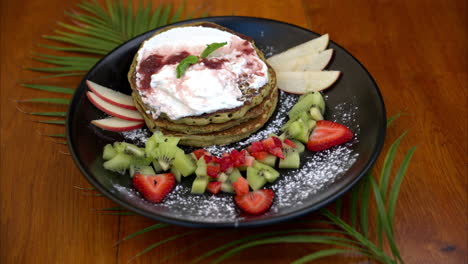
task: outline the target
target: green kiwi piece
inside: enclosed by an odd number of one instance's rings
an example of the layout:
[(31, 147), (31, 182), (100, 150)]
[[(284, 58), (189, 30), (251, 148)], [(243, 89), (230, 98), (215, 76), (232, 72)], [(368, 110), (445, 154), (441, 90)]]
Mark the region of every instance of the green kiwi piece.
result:
[[(324, 114), (325, 110), (325, 102), (323, 97), (321, 93), (319, 92), (311, 92), (313, 93), (308, 93), (301, 96), (299, 98), (298, 102), (302, 100), (310, 100), (309, 103), (311, 102), (311, 106), (309, 107), (316, 106), (321, 110), (322, 115)], [(307, 98), (308, 99), (303, 99), (303, 98)]]
[(227, 182), (222, 182), (221, 187), (221, 191), (228, 193), (235, 193), (235, 192), (234, 188), (233, 188), (231, 183)]
[(176, 167), (171, 167), (171, 170), (170, 171), (174, 176), (177, 182), (181, 182), (181, 179), (182, 175), (180, 171), (179, 170), (178, 171)]
[(125, 146), (125, 151), (126, 153), (134, 156), (137, 157), (141, 158), (145, 156), (145, 150), (136, 146), (136, 145), (124, 142), (123, 143)]
[(153, 158), (146, 156), (140, 157), (132, 155), (129, 155), (132, 157), (131, 164), (132, 165), (139, 167), (143, 166), (147, 166), (150, 165), (153, 160)]
[(239, 170), (240, 169), (234, 168), (231, 172), (229, 176), (229, 180), (231, 183), (236, 181), (238, 178), (242, 176)]
[(262, 160), (257, 160), (257, 161), (272, 167), (274, 167), (276, 163), (277, 157), (271, 154), (270, 154)]
[(298, 140), (304, 143), (307, 143), (310, 129), (309, 129), (307, 124), (306, 124), (300, 119), (290, 124), (292, 125), (288, 128), (287, 133), (291, 138)]
[(310, 117), (311, 115), (312, 119), (316, 121), (323, 120), (323, 116), (320, 109), (319, 108), (314, 106), (314, 107), (311, 108), (309, 112), (310, 112)]
[(298, 115), (304, 112), (308, 112), (311, 107), (315, 105), (316, 106), (324, 110), (325, 104), (323, 100), (323, 98), (319, 92), (314, 92), (306, 94), (305, 95), (301, 97), (298, 101), (291, 109), (288, 114), (289, 118), (293, 119)]
[(222, 172), (224, 173), (220, 173), (217, 178), (217, 181), (224, 182), (226, 182), (229, 178), (229, 177), (226, 173)]
[(132, 156), (129, 155), (124, 153), (119, 153), (111, 159), (103, 163), (103, 167), (108, 170), (123, 173), (127, 169), (129, 169), (132, 161)]
[(156, 173), (152, 167), (150, 166), (140, 166), (130, 165), (129, 172), (130, 173), (130, 177), (133, 177), (136, 172), (137, 174), (137, 172), (144, 175), (155, 175)]
[(177, 147), (175, 148), (177, 148), (174, 159), (172, 165), (172, 167), (176, 168), (184, 177), (188, 176), (194, 173), (197, 168), (195, 161), (192, 158), (189, 154), (185, 154), (183, 150)]
[(296, 169), (300, 167), (300, 159), (299, 152), (294, 149), (291, 148), (288, 150), (285, 149), (284, 153), (285, 157), (284, 159), (280, 159), (278, 167), (281, 168)]
[(200, 158), (197, 162), (196, 164), (197, 168), (196, 167), (195, 173), (198, 177), (202, 177), (207, 176), (207, 166), (205, 161), (204, 158)]
[(154, 158), (158, 160), (158, 162), (161, 166), (161, 168), (165, 171), (169, 169), (175, 157), (176, 151), (179, 149), (172, 144), (165, 142), (164, 142), (159, 144), (159, 145), (155, 150), (154, 154)]
[(158, 162), (157, 160), (153, 160), (152, 163), (154, 169), (156, 173), (164, 172), (163, 171), (163, 170), (161, 166)]
[(113, 146), (116, 152), (119, 153), (124, 153), (126, 148), (125, 142), (114, 142)]
[(257, 168), (252, 167), (248, 167), (247, 170), (247, 180), (249, 184), (250, 187), (255, 191), (255, 190), (259, 190), (261, 188), (265, 185), (267, 181), (265, 177), (261, 174)]
[(310, 115), (307, 109), (307, 111), (302, 112), (297, 115), (293, 118), (290, 118), (280, 129), (281, 131), (285, 131), (289, 128), (292, 123), (298, 120), (302, 120), (305, 122), (306, 122), (311, 119)]
[(153, 133), (153, 135), (149, 138), (148, 138), (145, 144), (145, 152), (149, 155), (154, 157), (155, 153), (160, 145), (165, 143), (166, 144), (174, 146), (178, 146), (177, 145), (180, 140), (180, 138), (174, 137), (167, 137), (163, 135), (160, 131), (157, 131)]
[(309, 133), (314, 129), (316, 125), (316, 121), (314, 120), (308, 120), (306, 123), (309, 130), (307, 134), (311, 134)]
[(103, 159), (105, 160), (109, 160), (116, 156), (117, 154), (117, 152), (111, 144), (108, 144), (104, 146), (103, 153)]
[(196, 194), (202, 194), (205, 192), (207, 185), (209, 182), (209, 177), (207, 176), (199, 176), (197, 177), (196, 177), (192, 184), (191, 193)]
[(305, 148), (304, 143), (303, 145), (300, 141), (293, 139), (292, 140), (296, 146), (296, 150), (300, 153), (304, 152), (305, 150)]
[(280, 175), (278, 171), (277, 171), (273, 168), (269, 166), (256, 161), (255, 160), (253, 168), (255, 168), (256, 169), (258, 174), (264, 177), (270, 183), (275, 181), (279, 176)]

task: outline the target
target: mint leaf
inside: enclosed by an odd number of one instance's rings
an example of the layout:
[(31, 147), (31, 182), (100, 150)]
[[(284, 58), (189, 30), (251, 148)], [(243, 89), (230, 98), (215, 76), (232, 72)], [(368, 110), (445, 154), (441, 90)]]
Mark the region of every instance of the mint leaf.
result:
[(180, 62), (176, 68), (177, 78), (180, 78), (184, 73), (188, 67), (198, 62), (198, 57), (193, 55), (189, 55), (181, 61)]
[(213, 52), (218, 49), (226, 45), (227, 43), (228, 42), (225, 42), (221, 43), (214, 43), (207, 45), (207, 46), (200, 56), (201, 58), (205, 58)]

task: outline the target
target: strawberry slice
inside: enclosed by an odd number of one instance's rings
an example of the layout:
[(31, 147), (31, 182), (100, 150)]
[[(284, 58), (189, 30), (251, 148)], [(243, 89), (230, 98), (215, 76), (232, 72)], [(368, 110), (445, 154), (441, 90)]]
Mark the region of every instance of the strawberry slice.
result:
[(282, 145), (282, 141), (277, 137), (273, 136), (270, 138), (272, 138), (276, 146), (277, 147), (281, 148), (283, 147)]
[(256, 141), (258, 142), (253, 142), (247, 149), (249, 152), (250, 153), (264, 151), (263, 143), (260, 141)]
[(274, 192), (269, 189), (263, 189), (255, 191), (242, 195), (238, 195), (234, 197), (235, 202), (238, 207), (243, 211), (249, 214), (260, 214), (266, 211), (271, 207), (273, 200), (274, 196)]
[(307, 149), (314, 151), (321, 151), (346, 142), (353, 138), (353, 133), (350, 129), (343, 125), (330, 121), (325, 120), (317, 121), (316, 126), (309, 138), (307, 145)]
[(256, 160), (264, 160), (269, 154), (268, 152), (262, 151), (260, 152), (256, 152), (250, 153), (252, 157), (253, 156)]
[(241, 177), (237, 177), (239, 178), (234, 182), (232, 182), (232, 186), (236, 192), (237, 195), (241, 195), (249, 193), (249, 187), (248, 182), (245, 178)]
[(245, 156), (245, 161), (243, 165), (243, 166), (247, 166), (248, 167), (253, 166), (254, 160), (255, 162), (255, 158), (252, 156)]
[(238, 167), (243, 166), (245, 165), (246, 155), (246, 150), (239, 151), (235, 150), (233, 150), (230, 154), (232, 162), (233, 162), (233, 167)]
[(206, 155), (203, 156), (203, 157), (205, 161), (206, 164), (210, 163), (212, 160), (212, 156)]
[(278, 147), (273, 138), (274, 137), (270, 137), (266, 139), (265, 139), (262, 141), (264, 149), (269, 152), (271, 150), (277, 147)]
[(284, 139), (284, 143), (289, 146), (293, 148), (296, 148), (297, 147), (295, 143), (292, 141), (288, 139)]
[(175, 178), (172, 173), (168, 173), (153, 175), (145, 175), (138, 173), (133, 176), (133, 184), (136, 189), (140, 192), (145, 199), (151, 202), (156, 203), (160, 203), (164, 198), (173, 188), (175, 184)]
[(282, 150), (282, 148), (278, 147), (275, 148), (270, 150), (269, 149), (269, 153), (270, 153), (275, 156), (280, 158), (283, 159), (285, 158), (284, 154)]
[(217, 163), (219, 164), (221, 160), (221, 159), (216, 156), (212, 156), (212, 162)]
[(219, 181), (212, 181), (214, 182), (209, 182), (207, 186), (207, 190), (212, 193), (215, 194), (216, 194), (220, 191), (221, 187), (221, 184), (223, 184)]
[(196, 156), (197, 160), (201, 158), (201, 157), (205, 155), (206, 156), (212, 155), (206, 150), (204, 149), (196, 149), (198, 150), (194, 150), (193, 153)]
[(220, 167), (220, 171), (223, 172), (227, 171), (229, 168), (233, 167), (233, 161), (232, 161), (230, 156), (225, 156), (221, 158), (219, 163)]
[(207, 175), (213, 178), (216, 178), (218, 175), (220, 171), (220, 167), (218, 166), (211, 165), (207, 165)]

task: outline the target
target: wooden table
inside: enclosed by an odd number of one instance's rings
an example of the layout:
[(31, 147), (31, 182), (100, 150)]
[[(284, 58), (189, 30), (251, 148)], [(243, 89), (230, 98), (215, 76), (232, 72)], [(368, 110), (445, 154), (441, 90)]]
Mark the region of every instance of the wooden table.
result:
[[(401, 161), (403, 155), (413, 144), (418, 147), (402, 187), (396, 218), (396, 239), (406, 263), (467, 263), (467, 66), (468, 26), (466, 1), (418, 0), (373, 1), (369, 0), (341, 1), (309, 0), (296, 1), (246, 0), (212, 1), (186, 1), (186, 13), (201, 7), (212, 15), (243, 15), (276, 19), (308, 28), (320, 33), (329, 33), (332, 40), (343, 46), (362, 62), (379, 84), (389, 116), (402, 112), (409, 114), (396, 121), (388, 131), (385, 148), (406, 129), (410, 129), (397, 154), (397, 162)], [(65, 20), (64, 10), (73, 8), (78, 1), (40, 0), (6, 1), (1, 1), (1, 160), (0, 263), (124, 263), (147, 246), (172, 234), (187, 232), (186, 228), (174, 226), (140, 236), (113, 247), (116, 241), (155, 222), (140, 216), (122, 216), (102, 215), (93, 209), (116, 206), (107, 199), (88, 195), (73, 186), (90, 187), (70, 158), (66, 146), (40, 135), (46, 133), (60, 133), (63, 128), (59, 126), (49, 126), (32, 122), (33, 117), (24, 114), (17, 110), (15, 100), (37, 97), (44, 93), (21, 87), (18, 83), (41, 75), (21, 69), (32, 64), (30, 56), (43, 34), (50, 34), (56, 27), (55, 22)], [(286, 263), (319, 248), (315, 245), (293, 244), (280, 244), (247, 250), (229, 259), (226, 263)], [(200, 238), (213, 232), (225, 232), (208, 230), (161, 246), (134, 261), (134, 263), (159, 263), (160, 259), (179, 251)], [(171, 259), (166, 263), (184, 263), (205, 251), (231, 239), (239, 238), (256, 230), (230, 230), (222, 237), (192, 248)], [(321, 259), (318, 263), (366, 262), (365, 259), (347, 256)], [(52, 81), (75, 88), (79, 78), (63, 78)], [(50, 110), (65, 110), (60, 107), (50, 106)], [(375, 168), (381, 168), (382, 156)], [(277, 226), (260, 229), (265, 230), (277, 229)], [(314, 213), (304, 219), (314, 219)]]

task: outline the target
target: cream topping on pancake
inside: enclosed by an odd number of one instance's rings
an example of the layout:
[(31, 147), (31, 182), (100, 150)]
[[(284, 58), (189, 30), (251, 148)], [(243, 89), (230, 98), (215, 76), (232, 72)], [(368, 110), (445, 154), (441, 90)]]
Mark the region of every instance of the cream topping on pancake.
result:
[[(232, 109), (243, 105), (245, 101), (243, 97), (243, 91), (250, 90), (257, 90), (268, 82), (268, 70), (266, 65), (257, 55), (251, 43), (231, 33), (214, 28), (198, 26), (174, 28), (159, 34), (146, 41), (140, 49), (137, 56), (136, 79), (137, 88), (144, 103), (152, 108), (152, 115), (155, 119), (164, 112), (170, 119), (174, 120), (189, 116), (196, 116), (207, 113), (211, 113), (224, 109)], [(189, 54), (199, 56), (207, 45), (216, 42), (228, 42), (225, 46), (217, 50), (206, 58), (188, 68), (181, 78), (176, 77), (176, 68), (179, 62)]]

